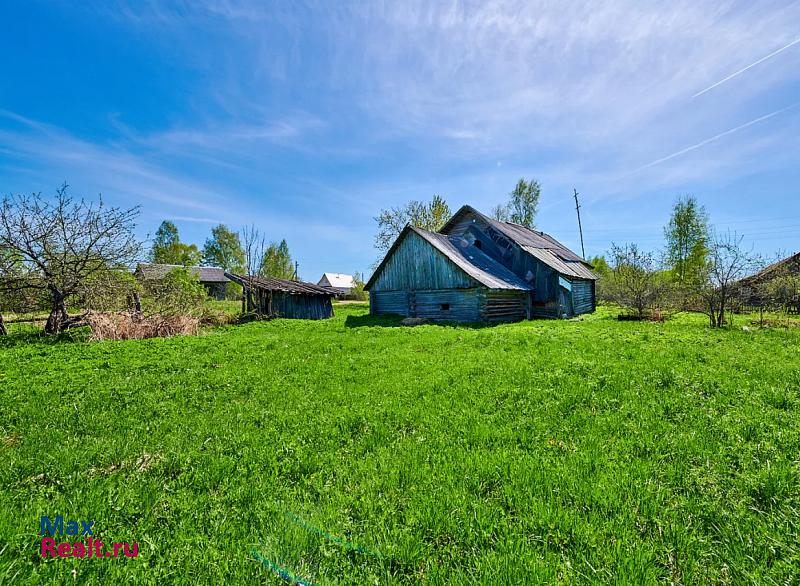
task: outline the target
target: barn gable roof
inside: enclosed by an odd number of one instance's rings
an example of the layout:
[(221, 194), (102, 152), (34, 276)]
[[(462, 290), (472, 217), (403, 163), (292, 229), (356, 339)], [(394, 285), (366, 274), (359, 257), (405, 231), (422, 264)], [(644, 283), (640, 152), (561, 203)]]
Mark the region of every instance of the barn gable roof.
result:
[(183, 265), (165, 264), (139, 264), (136, 269), (136, 273), (146, 280), (158, 280), (162, 279), (172, 270), (178, 268), (187, 268), (191, 274), (198, 276), (201, 283), (224, 283), (228, 281), (222, 268), (203, 266), (196, 266), (184, 267)]
[(476, 216), (527, 252), (549, 267), (566, 276), (584, 279), (596, 280), (597, 276), (590, 270), (591, 266), (583, 259), (551, 236), (540, 231), (532, 230), (521, 225), (508, 222), (504, 222), (488, 217), (469, 205), (463, 205), (453, 216), (440, 231), (444, 234), (448, 234), (450, 230), (468, 214)]
[(271, 291), (278, 291), (291, 294), (301, 294), (322, 295), (331, 296), (335, 294), (332, 290), (309, 283), (304, 282), (287, 280), (271, 277), (249, 276), (241, 275), (234, 273), (225, 272), (225, 276), (232, 281), (246, 287)]
[(369, 290), (393, 253), (402, 241), (412, 232), (421, 237), (476, 282), (491, 289), (532, 290), (532, 286), (527, 283), (508, 269), (465, 240), (459, 237), (452, 237), (442, 234), (407, 225), (400, 234), (366, 284), (364, 289)]

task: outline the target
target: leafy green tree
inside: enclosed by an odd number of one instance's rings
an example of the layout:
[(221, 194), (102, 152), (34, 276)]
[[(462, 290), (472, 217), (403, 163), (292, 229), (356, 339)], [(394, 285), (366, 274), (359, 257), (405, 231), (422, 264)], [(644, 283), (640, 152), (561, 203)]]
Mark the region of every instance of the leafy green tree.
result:
[(514, 189), (509, 195), (509, 201), (504, 205), (499, 205), (494, 208), (492, 214), (495, 219), (502, 221), (515, 223), (531, 229), (535, 228), (535, 224), (541, 192), (541, 187), (538, 181), (520, 178)]
[(699, 205), (695, 197), (691, 196), (685, 196), (678, 199), (673, 206), (671, 217), (664, 231), (666, 242), (666, 263), (678, 285), (686, 287), (693, 287), (701, 276), (705, 268), (709, 251), (709, 234), (708, 215), (703, 206)]
[(375, 238), (375, 247), (382, 252), (386, 252), (391, 246), (405, 226), (409, 224), (430, 231), (436, 231), (442, 228), (452, 215), (448, 203), (439, 195), (434, 195), (430, 202), (415, 200), (409, 202), (403, 206), (381, 210), (378, 216), (374, 218), (378, 225), (378, 232)]
[(605, 301), (612, 300), (610, 285), (612, 270), (604, 256), (599, 255), (587, 260), (592, 266), (592, 270), (598, 278), (595, 284), (595, 290), (597, 299)]
[(265, 276), (271, 276), (277, 278), (291, 280), (294, 276), (295, 270), (293, 261), (291, 257), (288, 245), (285, 239), (279, 242), (281, 243), (273, 242), (266, 248), (261, 266), (261, 274)]
[(604, 256), (598, 255), (588, 260), (589, 264), (592, 265), (592, 270), (597, 276), (601, 278), (609, 274), (611, 270), (609, 265)]
[(353, 276), (353, 286), (349, 293), (343, 296), (344, 299), (351, 300), (365, 301), (368, 297), (368, 293), (364, 290), (365, 284), (362, 273), (356, 272)]
[(178, 228), (173, 222), (165, 220), (160, 225), (155, 234), (150, 254), (150, 257), (153, 262), (159, 263), (164, 262), (160, 260), (167, 252), (172, 245), (180, 242)]
[(649, 311), (657, 308), (664, 294), (664, 284), (657, 267), (657, 263), (653, 254), (642, 250), (635, 244), (628, 244), (621, 246), (613, 244), (610, 253), (612, 261), (607, 281), (606, 288), (609, 297), (620, 305), (633, 312), (642, 320)]
[(207, 239), (204, 245), (202, 253), (202, 260), (204, 264), (225, 269), (227, 271), (242, 272), (245, 261), (245, 253), (238, 233), (230, 230), (227, 226), (221, 224), (212, 229), (212, 233), (211, 238)]
[(156, 232), (150, 254), (150, 259), (153, 263), (162, 264), (170, 264), (188, 266), (194, 266), (199, 264), (201, 260), (201, 254), (197, 246), (193, 244), (187, 244), (180, 242), (178, 230), (174, 223), (167, 221), (163, 221)]

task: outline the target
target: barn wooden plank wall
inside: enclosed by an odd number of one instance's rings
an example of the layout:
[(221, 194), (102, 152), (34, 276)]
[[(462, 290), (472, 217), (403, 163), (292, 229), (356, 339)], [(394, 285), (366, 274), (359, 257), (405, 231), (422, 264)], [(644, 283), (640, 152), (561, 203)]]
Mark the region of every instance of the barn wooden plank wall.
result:
[(572, 295), (573, 313), (576, 315), (594, 311), (594, 284), (591, 280), (572, 280)]
[(383, 268), (378, 278), (371, 287), (370, 291), (397, 291), (451, 289), (463, 289), (475, 287), (477, 283), (416, 233), (410, 232), (395, 250)]

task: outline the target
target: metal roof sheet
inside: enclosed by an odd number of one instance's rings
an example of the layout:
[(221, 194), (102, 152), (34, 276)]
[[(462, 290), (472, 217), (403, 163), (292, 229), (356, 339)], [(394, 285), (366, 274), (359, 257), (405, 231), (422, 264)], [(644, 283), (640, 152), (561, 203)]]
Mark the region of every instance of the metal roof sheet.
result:
[(533, 287), (504, 266), (488, 256), (466, 240), (460, 237), (452, 237), (414, 227), (410, 228), (430, 243), (467, 274), (480, 283), (492, 289), (531, 290)]
[[(592, 273), (587, 262), (551, 236), (543, 232), (530, 229), (515, 223), (500, 221), (485, 215), (468, 205), (461, 207), (440, 231), (446, 234), (450, 228), (464, 214), (471, 213), (476, 216), (542, 262), (559, 272), (569, 276), (586, 279), (596, 280), (597, 276)], [(534, 255), (534, 250), (542, 252)]]
[(536, 258), (546, 265), (552, 268), (563, 275), (584, 279), (596, 280), (597, 276), (581, 261), (572, 261), (561, 258), (558, 254), (551, 250), (529, 246), (522, 246), (522, 249)]
[(225, 272), (225, 276), (229, 279), (241, 285), (272, 291), (280, 291), (291, 294), (309, 294), (326, 295), (330, 296), (336, 293), (328, 288), (321, 287), (310, 283), (280, 279), (272, 277), (252, 276), (246, 276), (233, 273)]
[(162, 279), (172, 270), (179, 268), (186, 268), (194, 275), (198, 276), (200, 281), (204, 283), (215, 282), (226, 282), (229, 280), (225, 276), (224, 269), (215, 267), (198, 266), (184, 267), (183, 265), (163, 264), (139, 264), (136, 271), (145, 279), (152, 280), (157, 280)]

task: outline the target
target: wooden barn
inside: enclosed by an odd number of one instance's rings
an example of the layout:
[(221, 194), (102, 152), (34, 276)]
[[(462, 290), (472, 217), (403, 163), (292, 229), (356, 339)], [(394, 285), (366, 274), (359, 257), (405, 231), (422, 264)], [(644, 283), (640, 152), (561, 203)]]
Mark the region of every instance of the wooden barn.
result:
[(513, 321), (538, 317), (565, 318), (595, 311), (595, 276), (586, 262), (550, 236), (515, 224), (491, 219), (469, 206), (463, 206), (437, 234), (407, 225), (365, 286), (370, 295), (371, 313), (376, 314), (392, 314), (433, 319), (472, 322)]
[(274, 317), (300, 319), (325, 319), (333, 316), (332, 298), (336, 295), (333, 291), (309, 283), (279, 279), (271, 277), (263, 277), (245, 276), (226, 272), (224, 276), (243, 287), (243, 311), (252, 311), (264, 317)]

